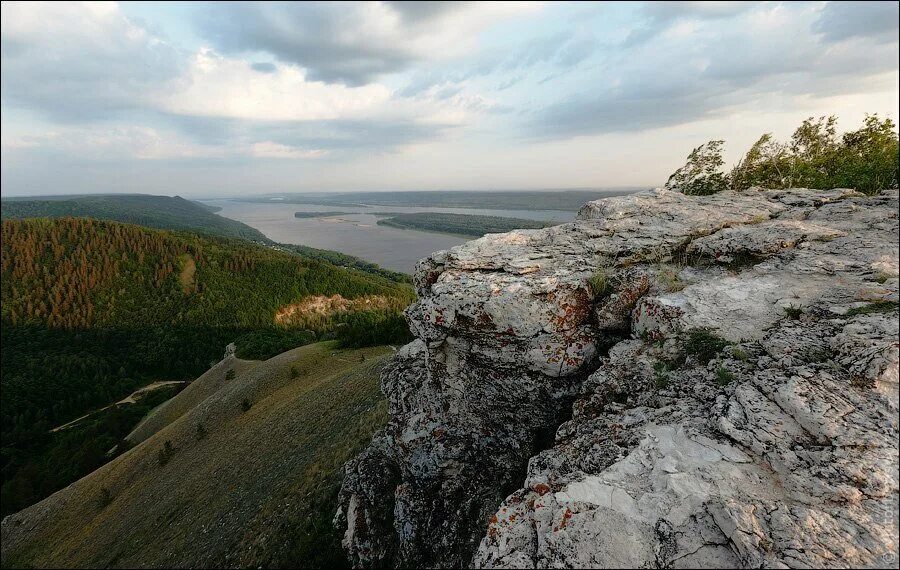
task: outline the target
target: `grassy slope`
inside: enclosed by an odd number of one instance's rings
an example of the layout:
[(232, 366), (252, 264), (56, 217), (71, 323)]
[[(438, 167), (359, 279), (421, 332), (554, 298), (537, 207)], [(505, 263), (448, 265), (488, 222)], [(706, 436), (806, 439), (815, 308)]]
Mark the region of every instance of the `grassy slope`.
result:
[(189, 231), (227, 237), (242, 238), (260, 242), (268, 241), (261, 232), (240, 222), (219, 216), (212, 212), (209, 207), (178, 197), (143, 195), (92, 195), (67, 198), (60, 197), (2, 200), (2, 219), (18, 219), (36, 217), (89, 217), (139, 225), (152, 228)]
[[(385, 421), (385, 404), (378, 388), (377, 374), (391, 351), (385, 347), (338, 351), (332, 343), (320, 343), (292, 350), (253, 366), (237, 366), (237, 375), (175, 419), (119, 458), (39, 503), (4, 520), (2, 530), (2, 565), (42, 567), (139, 567), (290, 566), (341, 562), (337, 536), (322, 522), (334, 513), (333, 498), (341, 465), (366, 444), (373, 431)], [(158, 455), (168, 439), (176, 450), (163, 466)], [(207, 435), (197, 440), (197, 425), (202, 423)], [(247, 412), (241, 410), (244, 399), (253, 404)], [(291, 366), (300, 374), (291, 380)]]

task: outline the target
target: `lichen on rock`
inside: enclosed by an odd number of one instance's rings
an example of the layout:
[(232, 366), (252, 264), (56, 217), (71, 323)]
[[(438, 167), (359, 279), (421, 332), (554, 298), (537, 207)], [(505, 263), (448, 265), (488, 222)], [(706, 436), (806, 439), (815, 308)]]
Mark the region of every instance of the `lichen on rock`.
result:
[[(847, 190), (752, 190), (695, 197), (659, 190), (590, 202), (574, 222), (549, 228), (486, 236), (422, 260), (415, 276), (419, 299), (406, 313), (417, 340), (401, 350), (381, 380), (392, 418), (369, 449), (347, 466), (337, 519), (345, 528), (344, 545), (355, 566), (506, 567), (698, 567), (886, 566), (897, 551), (898, 201), (896, 190), (868, 198)], [(693, 349), (698, 330), (714, 341), (708, 355)], [(588, 282), (601, 271), (606, 289), (600, 295)], [(889, 310), (864, 311), (874, 301)]]

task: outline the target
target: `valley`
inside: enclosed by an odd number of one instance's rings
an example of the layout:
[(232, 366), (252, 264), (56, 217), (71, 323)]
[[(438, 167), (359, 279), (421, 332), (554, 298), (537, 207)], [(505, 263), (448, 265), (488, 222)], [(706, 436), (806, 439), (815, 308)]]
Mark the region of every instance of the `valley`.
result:
[[(243, 239), (154, 229), (110, 221), (65, 217), (61, 218), (4, 219), (2, 226), (2, 391), (2, 509), (4, 516), (34, 503), (105, 463), (107, 454), (144, 414), (134, 406), (114, 406), (134, 392), (161, 379), (178, 383), (194, 378), (220, 357), (226, 344), (235, 342), (242, 358), (267, 358), (294, 347), (335, 338), (344, 346), (353, 347), (405, 342), (409, 334), (400, 312), (414, 297), (406, 278), (333, 252), (311, 251), (312, 257), (272, 244), (264, 246)], [(346, 301), (339, 310), (325, 313), (291, 311), (302, 299), (338, 296)], [(163, 388), (140, 400), (155, 401), (173, 388)], [(361, 269), (338, 266), (317, 257), (326, 256)], [(290, 310), (289, 320), (276, 316)]]
[(132, 446), (128, 451), (39, 504), (9, 517), (2, 527), (2, 567), (237, 567), (344, 566), (338, 533), (331, 525), (341, 465), (360, 450), (386, 419), (386, 405), (378, 386), (378, 374), (393, 351), (386, 346), (344, 350), (333, 340), (297, 348), (262, 361), (226, 357), (153, 412), (124, 439)]

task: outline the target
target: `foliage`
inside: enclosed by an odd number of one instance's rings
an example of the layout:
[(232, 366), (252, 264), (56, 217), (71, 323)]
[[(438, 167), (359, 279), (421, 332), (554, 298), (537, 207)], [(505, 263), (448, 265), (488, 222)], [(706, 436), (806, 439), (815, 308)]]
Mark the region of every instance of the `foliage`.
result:
[(898, 160), (900, 156), (896, 126), (890, 118), (881, 119), (876, 115), (867, 115), (859, 129), (845, 133), (838, 138), (836, 126), (837, 120), (834, 116), (806, 119), (794, 132), (789, 142), (783, 143), (776, 141), (770, 133), (762, 135), (729, 173), (722, 173), (722, 141), (714, 140), (694, 149), (688, 157), (687, 163), (669, 178), (666, 187), (688, 194), (706, 195), (726, 189), (741, 190), (754, 186), (769, 188), (786, 188), (801, 187), (822, 189), (839, 188), (852, 188), (871, 195), (887, 188), (896, 188), (898, 184)]
[(701, 363), (706, 364), (721, 352), (723, 349), (732, 343), (714, 334), (710, 329), (702, 328), (696, 328), (687, 331), (687, 337), (684, 343), (684, 348), (686, 353), (692, 356)]
[[(73, 218), (6, 220), (2, 223), (0, 306), (3, 349), (0, 353), (3, 483), (11, 482), (28, 462), (19, 458), (39, 453), (50, 443), (42, 436), (47, 430), (125, 396), (138, 387), (160, 379), (190, 379), (204, 372), (211, 362), (220, 360), (224, 345), (236, 341), (240, 358), (263, 358), (324, 338), (344, 338), (352, 346), (398, 342), (409, 337), (398, 311), (413, 299), (412, 287), (382, 275), (347, 268), (242, 241), (155, 230), (111, 222)], [(391, 300), (378, 318), (356, 317), (351, 313), (298, 320), (297, 329), (275, 324), (276, 310), (312, 295), (335, 295), (351, 299), (376, 295)], [(15, 495), (42, 498), (43, 488), (11, 492)]]
[(735, 378), (734, 374), (724, 367), (719, 367), (716, 371), (716, 380), (717, 384), (723, 386), (727, 385), (732, 382)]
[(727, 187), (727, 178), (720, 170), (724, 162), (722, 155), (723, 140), (712, 140), (698, 147), (694, 148), (688, 156), (686, 164), (674, 172), (668, 179), (665, 186), (670, 189), (677, 189), (685, 194), (694, 195), (708, 195), (721, 191)]
[(612, 287), (604, 269), (598, 269), (588, 280), (588, 285), (595, 298), (606, 296), (611, 292)]
[(470, 236), (481, 237), (488, 233), (502, 233), (518, 229), (531, 229), (547, 227), (548, 223), (532, 220), (492, 216), (446, 213), (429, 213), (414, 213), (402, 214), (392, 213), (376, 214), (390, 217), (378, 220), (377, 224), (405, 229), (415, 229), (449, 233)]
[[(172, 386), (158, 389), (148, 393), (134, 404), (115, 406), (97, 413), (69, 428), (51, 433), (49, 429), (50, 425), (44, 420), (31, 425), (29, 431), (30, 446), (3, 446), (2, 516), (15, 512), (60, 489), (96, 469), (110, 459), (109, 451), (115, 447), (114, 456), (128, 450), (122, 441), (151, 409), (173, 396), (182, 387)], [(98, 501), (105, 502), (102, 496)]]
[(863, 306), (850, 309), (845, 315), (848, 317), (858, 315), (894, 312), (898, 310), (898, 302), (894, 301), (877, 301)]
[(800, 319), (803, 313), (803, 308), (792, 304), (783, 308), (784, 313), (789, 319), (796, 320)]
[(383, 268), (378, 265), (344, 253), (292, 244), (276, 244), (279, 249), (295, 253), (307, 258), (319, 260), (338, 266), (374, 274), (399, 283), (411, 283), (412, 279), (409, 275)]
[(257, 230), (240, 222), (216, 215), (211, 207), (178, 197), (142, 195), (92, 195), (88, 196), (54, 197), (26, 199), (4, 199), (2, 203), (2, 220), (42, 217), (56, 218), (67, 217), (87, 217), (140, 225), (152, 228), (191, 231), (207, 234), (265, 242), (265, 236)]

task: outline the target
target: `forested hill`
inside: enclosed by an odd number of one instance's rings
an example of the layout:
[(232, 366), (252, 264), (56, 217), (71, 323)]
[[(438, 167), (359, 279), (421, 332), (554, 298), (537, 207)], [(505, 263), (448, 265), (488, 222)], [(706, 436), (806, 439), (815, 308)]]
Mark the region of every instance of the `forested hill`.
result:
[(2, 224), (3, 318), (14, 325), (42, 324), (54, 328), (72, 329), (102, 326), (137, 327), (153, 325), (228, 326), (247, 327), (272, 326), (276, 309), (308, 295), (341, 295), (350, 299), (370, 294), (407, 298), (409, 288), (386, 278), (336, 267), (327, 263), (239, 241), (148, 229), (136, 226), (81, 218), (46, 219), (6, 220)]
[(360, 270), (394, 280), (409, 281), (409, 277), (381, 267), (370, 262), (342, 253), (292, 244), (277, 244), (255, 229), (241, 222), (217, 215), (218, 207), (175, 197), (136, 194), (124, 195), (51, 196), (28, 199), (2, 199), (2, 219), (81, 217), (134, 224), (156, 229), (175, 230), (214, 236), (239, 238), (297, 253), (305, 257), (321, 260), (334, 265)]
[(189, 231), (221, 236), (242, 238), (262, 242), (268, 241), (261, 232), (240, 222), (217, 215), (207, 206), (179, 197), (140, 195), (98, 195), (63, 197), (41, 197), (30, 199), (3, 199), (2, 204), (2, 219), (18, 219), (38, 217), (87, 217), (140, 225), (153, 228)]
[[(347, 347), (404, 342), (409, 334), (400, 312), (413, 298), (412, 288), (406, 283), (236, 239), (208, 237), (83, 218), (4, 220), (2, 224), (2, 278), (0, 284), (3, 348), (0, 358), (2, 373), (3, 514), (29, 505), (102, 463), (104, 451), (75, 441), (51, 462), (46, 450), (64, 444), (47, 430), (128, 395), (133, 389), (158, 380), (189, 380), (220, 359), (225, 345), (236, 341), (241, 358), (264, 358), (310, 342), (335, 338)], [(58, 457), (65, 457), (68, 475), (63, 476)]]

